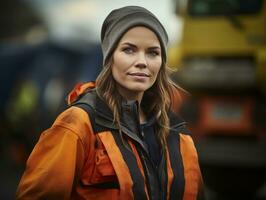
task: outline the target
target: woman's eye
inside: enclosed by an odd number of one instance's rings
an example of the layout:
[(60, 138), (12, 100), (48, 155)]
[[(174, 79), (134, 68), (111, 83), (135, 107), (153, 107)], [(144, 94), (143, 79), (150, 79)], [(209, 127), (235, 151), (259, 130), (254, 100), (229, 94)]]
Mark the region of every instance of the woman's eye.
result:
[(151, 51), (149, 52), (148, 53), (148, 54), (154, 57), (159, 55), (159, 52), (155, 51)]
[(134, 52), (132, 48), (124, 48), (123, 51), (124, 52), (127, 54), (132, 54)]

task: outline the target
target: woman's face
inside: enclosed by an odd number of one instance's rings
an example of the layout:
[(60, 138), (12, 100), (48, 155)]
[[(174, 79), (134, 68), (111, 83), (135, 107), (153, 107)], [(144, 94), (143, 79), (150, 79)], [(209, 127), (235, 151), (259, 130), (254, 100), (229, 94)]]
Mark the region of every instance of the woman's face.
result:
[(112, 73), (114, 79), (117, 83), (117, 87), (120, 94), (126, 98), (131, 99), (141, 100), (143, 93), (153, 85), (156, 80), (159, 71), (162, 64), (161, 50), (160, 43), (157, 37), (154, 32), (147, 28), (140, 26), (131, 29), (123, 35), (118, 45), (113, 54)]

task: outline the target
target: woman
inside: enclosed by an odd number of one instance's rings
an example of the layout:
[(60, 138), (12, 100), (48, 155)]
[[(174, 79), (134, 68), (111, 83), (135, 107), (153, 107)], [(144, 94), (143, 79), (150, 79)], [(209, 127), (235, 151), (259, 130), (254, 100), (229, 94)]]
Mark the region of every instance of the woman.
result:
[(58, 117), (50, 129), (46, 130), (41, 136), (28, 160), (26, 169), (19, 185), (16, 199), (119, 199), (123, 200), (138, 199), (162, 200), (167, 199), (182, 199), (193, 200), (199, 197), (201, 185), (201, 175), (198, 163), (197, 154), (192, 140), (185, 126), (185, 122), (181, 120), (171, 112), (171, 98), (177, 89), (169, 79), (166, 70), (166, 49), (168, 37), (164, 28), (155, 16), (145, 8), (134, 6), (127, 6), (113, 11), (108, 15), (103, 24), (101, 35), (104, 68), (96, 80), (96, 86), (92, 83), (78, 85), (69, 96), (68, 102), (71, 106)]

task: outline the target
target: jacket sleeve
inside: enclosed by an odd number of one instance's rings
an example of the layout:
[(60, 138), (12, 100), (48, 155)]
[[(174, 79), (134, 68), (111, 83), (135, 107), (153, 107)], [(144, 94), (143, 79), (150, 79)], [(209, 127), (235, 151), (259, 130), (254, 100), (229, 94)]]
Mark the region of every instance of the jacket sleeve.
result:
[(88, 117), (85, 112), (78, 108), (70, 108), (60, 115), (51, 128), (42, 133), (38, 142), (35, 146), (27, 162), (25, 171), (20, 181), (16, 195), (16, 199), (47, 199), (51, 200), (55, 199), (59, 200), (70, 199), (72, 188), (80, 172), (84, 162), (85, 154), (85, 148), (82, 136), (80, 133), (84, 133), (84, 129), (88, 129), (88, 122), (86, 122), (86, 117)]

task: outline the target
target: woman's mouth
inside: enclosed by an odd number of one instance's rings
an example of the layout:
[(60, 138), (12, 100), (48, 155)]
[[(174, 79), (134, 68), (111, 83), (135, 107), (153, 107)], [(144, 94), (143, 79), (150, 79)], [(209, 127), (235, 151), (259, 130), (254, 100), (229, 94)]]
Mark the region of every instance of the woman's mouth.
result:
[(131, 72), (133, 73), (129, 73), (127, 74), (131, 76), (142, 77), (150, 77), (150, 75), (146, 73), (140, 72)]

